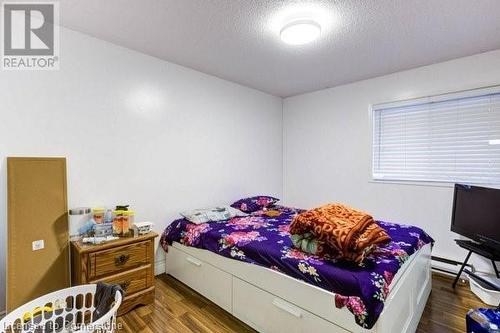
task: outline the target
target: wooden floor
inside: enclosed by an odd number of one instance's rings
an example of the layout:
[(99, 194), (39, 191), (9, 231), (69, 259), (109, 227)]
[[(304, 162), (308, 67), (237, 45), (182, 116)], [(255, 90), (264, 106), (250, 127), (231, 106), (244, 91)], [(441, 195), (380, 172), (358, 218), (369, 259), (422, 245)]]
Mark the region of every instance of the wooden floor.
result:
[[(214, 304), (173, 278), (167, 275), (162, 275), (156, 278), (156, 299), (153, 305), (138, 308), (117, 320), (121, 328), (120, 332), (134, 333), (151, 332), (209, 333), (216, 332), (227, 333), (234, 332), (240, 333), (255, 332), (255, 331)], [(465, 332), (465, 314), (470, 308), (485, 307), (470, 291), (467, 285), (459, 285), (455, 291), (451, 287), (451, 279), (440, 275), (433, 275), (433, 285), (432, 292), (417, 331), (419, 333), (430, 333)]]
[(466, 333), (465, 322), (465, 315), (470, 308), (489, 307), (483, 303), (471, 292), (468, 284), (458, 284), (455, 290), (451, 288), (452, 278), (434, 274), (432, 284), (432, 292), (426, 306), (417, 331), (419, 333), (436, 333), (441, 332), (446, 333), (450, 332), (462, 333)]

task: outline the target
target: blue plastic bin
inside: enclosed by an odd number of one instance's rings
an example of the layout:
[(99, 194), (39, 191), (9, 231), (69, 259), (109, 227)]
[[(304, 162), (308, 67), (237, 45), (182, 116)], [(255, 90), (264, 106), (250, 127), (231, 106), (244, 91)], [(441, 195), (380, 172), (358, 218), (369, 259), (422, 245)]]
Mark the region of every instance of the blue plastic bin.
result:
[(500, 310), (494, 309), (488, 309), (481, 308), (475, 309), (469, 311), (466, 316), (466, 321), (467, 333), (500, 333)]

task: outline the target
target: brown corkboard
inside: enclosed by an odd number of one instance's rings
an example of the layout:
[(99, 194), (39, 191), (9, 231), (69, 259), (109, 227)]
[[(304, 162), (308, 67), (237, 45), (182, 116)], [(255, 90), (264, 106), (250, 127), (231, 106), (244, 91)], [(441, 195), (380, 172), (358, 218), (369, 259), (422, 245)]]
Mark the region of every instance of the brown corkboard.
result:
[[(27, 302), (50, 292), (70, 286), (70, 266), (69, 255), (67, 203), (66, 158), (24, 158), (12, 157), (7, 159), (8, 213), (7, 291), (7, 311), (11, 311)], [(32, 243), (38, 240), (43, 240), (45, 244), (43, 249), (36, 251), (32, 250)]]

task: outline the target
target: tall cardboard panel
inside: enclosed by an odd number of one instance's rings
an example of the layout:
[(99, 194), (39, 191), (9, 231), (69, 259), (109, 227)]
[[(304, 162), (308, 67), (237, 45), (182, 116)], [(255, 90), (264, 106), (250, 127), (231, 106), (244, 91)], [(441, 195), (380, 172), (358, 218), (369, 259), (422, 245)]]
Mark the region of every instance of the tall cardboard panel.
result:
[[(7, 163), (8, 171), (8, 242), (7, 265), (7, 310), (10, 311), (31, 300), (50, 292), (70, 286), (70, 279), (67, 204), (66, 163), (65, 158), (8, 158)], [(34, 241), (44, 241), (44, 248), (39, 250), (33, 250)]]

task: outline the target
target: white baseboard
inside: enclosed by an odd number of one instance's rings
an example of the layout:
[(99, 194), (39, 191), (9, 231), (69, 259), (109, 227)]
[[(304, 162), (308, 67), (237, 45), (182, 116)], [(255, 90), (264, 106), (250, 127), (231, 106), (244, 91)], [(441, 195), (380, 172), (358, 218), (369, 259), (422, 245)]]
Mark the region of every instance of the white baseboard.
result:
[(166, 269), (165, 264), (165, 260), (160, 260), (162, 261), (156, 261), (155, 264), (155, 276), (160, 275), (164, 273), (165, 273)]

